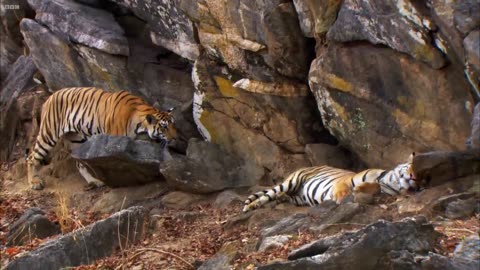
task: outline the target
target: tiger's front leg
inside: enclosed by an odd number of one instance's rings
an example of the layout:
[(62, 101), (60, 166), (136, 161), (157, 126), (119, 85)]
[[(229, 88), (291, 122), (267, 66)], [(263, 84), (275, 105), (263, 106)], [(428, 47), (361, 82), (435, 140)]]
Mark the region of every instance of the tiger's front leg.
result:
[(42, 178), (38, 175), (38, 171), (41, 165), (39, 161), (34, 158), (33, 154), (31, 154), (27, 159), (27, 176), (28, 182), (33, 190), (41, 190), (44, 188), (45, 184)]

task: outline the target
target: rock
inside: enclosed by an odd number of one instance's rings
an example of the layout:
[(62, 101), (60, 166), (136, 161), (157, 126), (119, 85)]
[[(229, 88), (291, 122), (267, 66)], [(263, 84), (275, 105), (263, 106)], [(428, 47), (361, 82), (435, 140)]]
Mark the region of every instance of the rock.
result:
[(479, 263), (478, 262), (480, 258), (480, 239), (478, 235), (479, 234), (472, 234), (461, 241), (456, 247), (454, 251), (453, 257), (456, 259), (475, 262)]
[(463, 45), (465, 49), (466, 58), (466, 62), (474, 66), (477, 72), (480, 72), (480, 30), (477, 30), (470, 32), (468, 36), (463, 40)]
[(112, 14), (104, 10), (94, 8), (77, 3), (73, 1), (61, 0), (29, 0), (29, 4), (35, 9), (36, 13), (35, 17), (36, 21), (46, 26), (59, 37), (103, 51), (110, 54), (117, 54), (127, 56), (129, 55), (129, 49), (127, 40), (122, 29), (115, 20)]
[(22, 38), (19, 27), (19, 24), (22, 19), (28, 16), (31, 16), (32, 11), (27, 2), (27, 0), (2, 0), (2, 7), (0, 11), (1, 24), (3, 25), (1, 32), (5, 31), (5, 38), (9, 40), (19, 46), (23, 45), (22, 44)]
[(72, 48), (69, 47), (68, 43), (56, 36), (45, 27), (30, 19), (23, 19), (20, 26), (25, 42), (29, 49), (31, 56), (37, 67), (44, 77), (49, 87), (55, 90), (70, 86), (86, 86), (88, 85), (86, 76), (81, 72), (77, 72), (77, 65), (81, 61)]
[(265, 228), (261, 230), (261, 234), (262, 238), (268, 237), (269, 236), (287, 234), (296, 232), (300, 229), (307, 228), (310, 218), (304, 214), (299, 213), (284, 218), (275, 223), (273, 226)]
[(91, 175), (101, 180), (107, 185), (111, 187), (129, 186), (161, 181), (162, 177), (158, 171), (158, 166), (163, 162), (171, 158), (167, 149), (161, 146), (161, 144), (142, 140), (134, 140), (128, 137), (122, 136), (111, 136), (102, 134), (90, 137), (87, 141), (72, 151), (72, 157), (80, 162), (85, 163)]
[(197, 270), (208, 270), (213, 269), (224, 270), (228, 270), (232, 269), (233, 263), (237, 256), (238, 252), (238, 243), (234, 242), (226, 242), (222, 247), (215, 255), (203, 263)]
[(4, 27), (0, 27), (0, 78), (2, 78), (1, 84), (3, 84), (3, 80), (7, 77), (11, 69), (11, 67), (17, 59), (22, 53), (22, 49), (11, 39), (8, 36), (3, 28)]
[(356, 192), (355, 194), (354, 192), (354, 201), (355, 203), (364, 204), (374, 204), (375, 200), (374, 199), (374, 195), (373, 195), (369, 193)]
[(477, 103), (477, 104), (474, 109), (472, 121), (471, 126), (471, 135), (467, 142), (467, 148), (470, 149), (476, 149), (474, 148), (480, 149), (480, 103)]
[(258, 249), (259, 252), (263, 252), (268, 250), (274, 248), (282, 247), (288, 240), (292, 238), (292, 236), (288, 235), (277, 235), (273, 236), (265, 237), (260, 244), (259, 248)]
[(421, 269), (430, 270), (478, 270), (478, 261), (460, 260), (453, 258), (453, 259), (433, 253), (430, 253), (428, 257), (423, 259), (421, 262)]
[(30, 57), (26, 56), (19, 56), (13, 65), (7, 77), (2, 81), (2, 85), (0, 93), (0, 109), (7, 107), (17, 98), (23, 93), (31, 88), (36, 85), (32, 80), (34, 75), (37, 70), (34, 63)]
[(363, 207), (358, 203), (347, 203), (345, 204), (341, 204), (332, 211), (327, 215), (323, 216), (322, 218), (312, 219), (312, 223), (309, 228), (313, 232), (320, 233), (327, 229), (333, 225), (344, 222), (348, 221), (355, 215), (364, 211)]
[(479, 210), (479, 201), (475, 198), (468, 198), (470, 199), (462, 200), (458, 200), (451, 202), (446, 206), (445, 215), (447, 217), (451, 219), (456, 219), (465, 218), (471, 216), (474, 212)]
[(418, 270), (422, 269), (435, 270), (447, 270), (453, 269), (458, 270), (469, 269), (473, 270), (478, 268), (478, 263), (473, 261), (467, 262), (463, 261), (454, 259), (436, 254), (431, 252), (426, 256), (421, 255), (410, 252), (405, 250), (399, 251), (392, 251), (388, 253), (388, 258), (382, 262), (382, 269), (406, 269)]
[[(312, 108), (312, 98), (308, 96), (284, 97), (280, 96), (255, 94), (233, 87), (234, 81), (237, 81), (226, 67), (209, 59), (205, 56), (201, 56), (195, 64), (192, 76), (196, 88), (193, 105), (193, 114), (195, 122), (204, 139), (218, 145), (228, 153), (241, 158), (255, 166), (261, 166), (271, 172), (267, 179), (284, 177), (299, 167), (310, 166), (303, 153), (305, 144), (317, 141), (324, 135)], [(257, 178), (249, 177), (256, 184), (260, 179), (257, 174)]]
[(254, 181), (263, 175), (263, 169), (246, 162), (225, 152), (217, 145), (195, 139), (190, 139), (187, 151), (187, 156), (177, 156), (173, 159), (162, 163), (160, 167), (160, 171), (164, 176), (167, 182), (172, 188), (193, 193), (208, 193), (222, 190), (228, 188), (248, 187), (254, 185)]
[(280, 75), (293, 78), (304, 79), (308, 71), (308, 65), (313, 48), (302, 34), (293, 3), (279, 0), (271, 1), (255, 1), (241, 0), (220, 2), (211, 0), (203, 1), (181, 0), (180, 6), (190, 18), (198, 24), (198, 37), (201, 44), (210, 54), (223, 61), (231, 69), (248, 75), (249, 79), (267, 82), (275, 82), (283, 79)]
[(147, 211), (141, 207), (133, 207), (119, 212), (105, 219), (68, 234), (64, 235), (57, 239), (45, 243), (35, 250), (27, 253), (11, 262), (4, 268), (10, 270), (19, 269), (59, 269), (61, 268), (92, 264), (96, 260), (110, 255), (119, 248), (125, 249), (143, 237), (143, 230), (147, 215)]
[(156, 198), (168, 192), (168, 189), (165, 182), (153, 182), (138, 186), (132, 186), (120, 188), (116, 188), (111, 190), (107, 193), (102, 194), (95, 202), (92, 207), (92, 211), (104, 213), (110, 213), (122, 210), (141, 203), (148, 200)]
[(353, 166), (353, 162), (351, 158), (351, 154), (345, 149), (340, 146), (335, 146), (327, 144), (307, 144), (305, 147), (305, 152), (307, 157), (313, 166), (326, 165), (338, 168), (347, 169), (351, 169)]
[(472, 30), (480, 26), (480, 6), (477, 1), (473, 0), (464, 0), (466, 1), (461, 1), (453, 4), (454, 8), (454, 16), (455, 26), (461, 33), (466, 34)]
[(365, 40), (371, 43), (385, 45), (398, 51), (406, 53), (418, 60), (427, 63), (431, 66), (436, 69), (442, 68), (446, 63), (441, 52), (435, 47), (431, 45), (431, 40), (430, 35), (433, 27), (431, 19), (426, 16), (409, 0), (400, 2), (394, 1), (371, 0), (367, 2), (355, 0), (348, 0), (343, 2), (336, 21), (327, 33), (327, 38), (337, 42), (348, 42), (361, 40)]
[[(347, 46), (331, 45), (312, 62), (309, 78), (310, 87), (315, 96), (324, 124), (339, 141), (343, 145), (356, 154), (370, 167), (388, 168), (405, 161), (412, 151), (421, 152), (436, 149), (457, 150), (462, 148), (470, 130), (470, 112), (465, 107), (465, 101), (473, 103), (469, 91), (469, 87), (461, 71), (452, 65), (440, 70), (434, 70), (404, 55), (385, 48), (380, 48), (364, 44)], [(444, 110), (434, 104), (449, 104), (449, 111)], [(352, 65), (351, 59), (355, 59), (356, 64)], [(430, 78), (438, 78), (434, 83)]]
[(7, 246), (20, 246), (28, 243), (32, 240), (36, 238), (42, 239), (47, 237), (61, 233), (59, 225), (51, 222), (42, 210), (35, 207), (27, 209), (25, 213), (10, 227), (7, 237)]
[(244, 198), (234, 191), (232, 190), (224, 190), (218, 194), (213, 205), (216, 207), (221, 208), (225, 208), (230, 205), (236, 202), (243, 202)]
[(307, 0), (309, 1), (294, 0), (293, 2), (299, 18), (300, 26), (304, 35), (311, 38), (316, 37), (320, 37), (326, 34), (330, 27), (335, 21), (339, 10), (341, 6), (341, 1), (336, 0), (322, 1), (317, 1)]
[(49, 88), (53, 90), (58, 90), (65, 87), (92, 86), (103, 88), (107, 90), (114, 91), (129, 89), (135, 89), (135, 81), (130, 77), (126, 67), (126, 57), (119, 55), (111, 55), (96, 49), (78, 44), (74, 45), (69, 42), (57, 36), (47, 28), (30, 19), (23, 19), (20, 25), (25, 42), (30, 50), (30, 55), (43, 76)]
[[(2, 87), (0, 93), (0, 111), (2, 112), (0, 116), (0, 145), (2, 145), (0, 152), (0, 160), (8, 160), (11, 158), (16, 139), (18, 136), (18, 130), (20, 127), (22, 118), (22, 114), (20, 114), (21, 107), (19, 107), (19, 98), (22, 94), (32, 90), (35, 85), (32, 80), (34, 74), (37, 70), (33, 62), (30, 57), (20, 56), (11, 68), (7, 78), (2, 81)], [(32, 109), (31, 106), (26, 108)]]
[(450, 181), (465, 176), (480, 174), (480, 152), (475, 149), (459, 152), (437, 151), (418, 154), (414, 157), (412, 165), (416, 176), (419, 179), (426, 179), (430, 181), (430, 185), (433, 186), (439, 185), (447, 181)]
[[(429, 251), (433, 250), (435, 242), (439, 235), (434, 229), (432, 225), (427, 223), (425, 218), (410, 218), (404, 219), (398, 222), (389, 222), (382, 220), (374, 223), (356, 232), (351, 233), (347, 233), (337, 236), (328, 237), (306, 245), (290, 253), (288, 259), (294, 261), (288, 262), (275, 263), (265, 266), (260, 267), (257, 269), (350, 269), (353, 264), (359, 269), (379, 269), (378, 266), (391, 250), (407, 250), (414, 253), (424, 254)], [(305, 267), (306, 268), (299, 268), (299, 264)]]
[(178, 191), (174, 191), (169, 193), (162, 197), (161, 201), (165, 206), (176, 209), (183, 208), (185, 208), (202, 200), (206, 199), (205, 195), (198, 194), (194, 194)]
[(151, 29), (151, 38), (154, 43), (170, 50), (183, 57), (193, 61), (199, 56), (199, 46), (195, 39), (195, 32), (193, 24), (183, 12), (178, 7), (178, 1), (172, 1), (174, 2), (155, 0), (147, 3), (142, 1), (113, 0), (113, 2), (117, 3), (131, 10), (135, 15), (143, 20), (147, 21)]

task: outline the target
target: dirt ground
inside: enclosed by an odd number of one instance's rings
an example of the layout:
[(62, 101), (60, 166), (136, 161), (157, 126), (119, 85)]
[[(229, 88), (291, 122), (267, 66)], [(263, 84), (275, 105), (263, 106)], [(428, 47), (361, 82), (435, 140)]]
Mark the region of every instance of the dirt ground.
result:
[[(235, 200), (224, 207), (214, 206), (215, 195), (205, 197), (202, 201), (180, 208), (170, 208), (163, 205), (160, 201), (162, 194), (143, 203), (138, 203), (150, 209), (149, 232), (140, 243), (120, 248), (110, 257), (101, 259), (90, 265), (77, 267), (72, 269), (194, 269), (221, 250), (233, 250), (235, 254), (234, 269), (252, 269), (256, 266), (279, 260), (285, 260), (290, 251), (314, 240), (332, 234), (361, 229), (353, 223), (344, 224), (337, 229), (318, 234), (308, 231), (300, 231), (283, 246), (258, 253), (256, 248), (259, 237), (259, 228), (268, 220), (277, 220), (286, 213), (305, 212), (307, 208), (296, 207), (285, 204), (250, 215), (240, 215), (242, 201)], [(106, 187), (90, 190), (83, 190), (86, 183), (72, 167), (72, 160), (64, 159), (53, 166), (49, 165), (41, 171), (47, 176), (48, 185), (41, 191), (34, 191), (29, 188), (25, 175), (24, 161), (20, 160), (15, 163), (1, 163), (0, 233), (0, 242), (2, 265), (25, 252), (34, 249), (49, 239), (33, 239), (26, 245), (6, 248), (5, 244), (8, 227), (30, 207), (39, 207), (45, 211), (49, 219), (60, 224), (64, 234), (88, 225), (111, 214), (92, 210), (96, 201), (104, 195), (114, 191)], [(445, 234), (441, 239), (438, 246), (438, 252), (447, 255), (451, 253), (456, 245), (466, 236), (479, 231), (478, 215), (467, 219), (437, 223), (437, 230)], [(375, 215), (389, 219), (396, 220), (406, 216), (380, 207), (371, 207), (371, 212), (367, 212), (362, 215)], [(396, 199), (389, 197), (382, 200), (383, 205), (395, 203)]]

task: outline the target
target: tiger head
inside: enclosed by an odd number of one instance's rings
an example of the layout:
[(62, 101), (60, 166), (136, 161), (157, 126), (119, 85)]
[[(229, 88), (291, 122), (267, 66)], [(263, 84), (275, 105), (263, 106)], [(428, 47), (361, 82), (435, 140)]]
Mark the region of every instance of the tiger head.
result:
[(395, 181), (390, 182), (389, 185), (393, 188), (398, 191), (417, 191), (421, 187), (421, 183), (416, 179), (414, 172), (412, 168), (412, 164), (415, 153), (412, 153), (409, 157), (407, 162), (399, 165), (392, 170), (394, 174)]
[(144, 121), (144, 127), (148, 134), (151, 139), (155, 141), (165, 141), (169, 142), (175, 139), (177, 135), (177, 131), (174, 125), (173, 112), (174, 107), (165, 112), (159, 111), (152, 113), (146, 115)]

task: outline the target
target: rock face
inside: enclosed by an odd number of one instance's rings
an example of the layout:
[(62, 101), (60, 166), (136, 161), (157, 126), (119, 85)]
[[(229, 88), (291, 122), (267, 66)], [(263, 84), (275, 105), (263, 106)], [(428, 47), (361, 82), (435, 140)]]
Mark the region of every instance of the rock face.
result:
[(17, 132), (21, 124), (22, 118), (22, 114), (20, 114), (19, 102), (18, 98), (23, 94), (32, 90), (35, 85), (32, 80), (34, 74), (37, 70), (31, 58), (30, 57), (20, 56), (13, 65), (6, 79), (2, 83), (0, 95), (0, 144), (3, 146), (0, 150), (0, 160), (9, 160), (12, 154)]
[(480, 103), (477, 103), (477, 104), (474, 109), (473, 117), (471, 125), (471, 135), (467, 142), (467, 148), (480, 149)]
[(227, 152), (260, 166), (273, 173), (268, 177), (281, 178), (292, 170), (301, 166), (309, 165), (303, 153), (305, 143), (315, 142), (316, 137), (322, 137), (320, 132), (321, 127), (315, 119), (315, 113), (311, 110), (312, 98), (303, 92), (301, 88), (294, 87), (295, 92), (287, 97), (273, 93), (267, 94), (253, 93), (234, 87), (235, 77), (225, 66), (221, 66), (206, 57), (200, 57), (195, 64), (193, 72), (193, 78), (196, 89), (194, 96), (193, 112), (195, 122), (202, 136), (208, 141), (219, 145)]
[(84, 228), (60, 237), (60, 238), (47, 242), (37, 249), (26, 254), (8, 264), (5, 269), (13, 270), (18, 269), (58, 269), (92, 263), (97, 259), (102, 258), (111, 254), (119, 247), (126, 247), (141, 239), (143, 234), (143, 226), (146, 221), (147, 211), (141, 207), (133, 207), (128, 209), (121, 211), (103, 220), (99, 221)]
[(189, 60), (195, 60), (199, 54), (199, 47), (195, 39), (193, 25), (186, 15), (179, 10), (178, 1), (164, 1), (156, 0), (146, 3), (143, 1), (137, 1), (115, 0), (115, 2), (124, 6), (133, 12), (138, 17), (148, 22), (151, 28), (151, 38), (154, 43), (168, 49)]
[(195, 193), (208, 193), (222, 190), (228, 188), (247, 187), (255, 184), (255, 180), (259, 178), (263, 175), (263, 169), (251, 163), (246, 162), (241, 159), (228, 154), (217, 145), (195, 139), (190, 139), (186, 156), (174, 156), (174, 158), (160, 164), (160, 171), (164, 176), (167, 182), (172, 188)]
[(158, 170), (159, 164), (171, 158), (168, 150), (157, 143), (140, 140), (134, 140), (130, 138), (122, 136), (96, 135), (90, 138), (84, 143), (72, 151), (72, 157), (79, 161), (88, 165), (87, 167), (91, 175), (101, 180), (110, 187), (114, 187), (135, 185), (158, 181), (163, 179)]
[[(423, 64), (414, 61), (408, 56), (383, 48), (377, 48), (364, 44), (353, 46), (331, 46), (312, 62), (309, 78), (311, 90), (315, 95), (324, 123), (336, 138), (363, 159), (370, 166), (392, 166), (404, 161), (413, 150), (419, 152), (431, 149), (461, 149), (469, 132), (471, 114), (465, 107), (465, 102), (474, 103), (469, 93), (469, 87), (461, 72), (450, 67), (440, 70), (434, 70)], [(434, 83), (425, 83), (433, 77), (437, 78)], [(438, 104), (450, 104), (446, 107), (438, 106)], [(355, 59), (354, 64), (350, 59)]]
[(197, 24), (199, 42), (209, 53), (222, 60), (233, 70), (248, 74), (249, 78), (261, 81), (270, 82), (274, 79), (282, 80), (278, 74), (289, 77), (298, 78), (306, 78), (311, 50), (308, 46), (308, 42), (302, 35), (293, 3), (279, 0), (269, 1), (251, 1), (245, 0), (223, 1), (219, 2), (210, 0), (201, 1), (183, 0), (179, 2), (181, 9)]
[(42, 239), (47, 237), (61, 233), (59, 225), (52, 222), (47, 218), (45, 214), (41, 209), (37, 208), (30, 208), (9, 228), (9, 232), (7, 238), (7, 246), (19, 246), (23, 245), (36, 238)]

